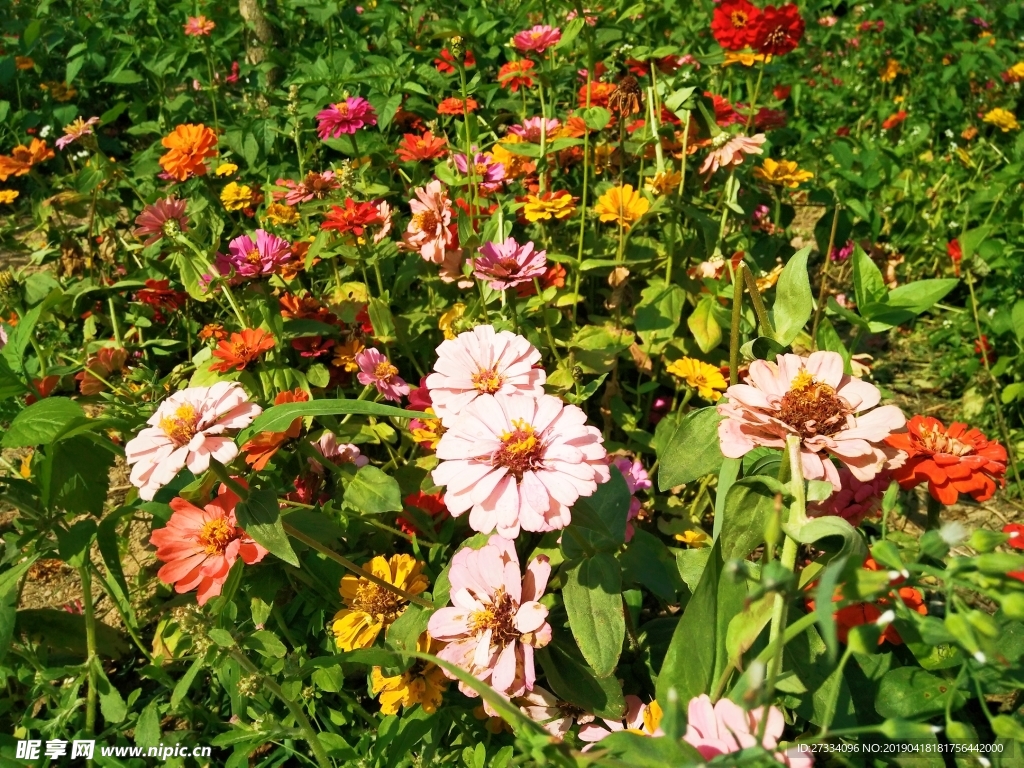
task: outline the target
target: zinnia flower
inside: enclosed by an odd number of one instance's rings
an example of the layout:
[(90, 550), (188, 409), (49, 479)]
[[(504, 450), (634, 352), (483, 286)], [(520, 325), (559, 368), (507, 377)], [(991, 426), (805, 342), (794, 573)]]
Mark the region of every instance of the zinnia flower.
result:
[(398, 369), (382, 354), (377, 349), (371, 348), (358, 353), (354, 358), (360, 369), (356, 379), (362, 384), (367, 386), (372, 385), (388, 400), (397, 401), (409, 393), (410, 387), (398, 374)]
[(188, 218), (185, 214), (188, 201), (175, 198), (173, 195), (165, 199), (159, 200), (145, 208), (135, 219), (136, 228), (133, 232), (134, 236), (140, 239), (147, 237), (144, 242), (144, 246), (149, 246), (159, 241), (165, 236), (172, 236), (179, 232), (184, 232), (188, 230)]
[(136, 300), (154, 308), (154, 319), (159, 323), (165, 322), (165, 318), (162, 312), (164, 310), (175, 312), (184, 306), (188, 297), (187, 293), (171, 289), (169, 280), (160, 280), (146, 279), (144, 288), (139, 290), (136, 294)]
[(1014, 114), (1006, 109), (1000, 108), (995, 108), (984, 114), (983, 121), (994, 125), (1000, 129), (1004, 133), (1014, 130), (1019, 130), (1020, 126)]
[(231, 176), (238, 170), (238, 166), (236, 164), (229, 162), (221, 162), (215, 170), (215, 175), (219, 177)]
[(654, 176), (648, 177), (645, 183), (645, 188), (655, 195), (662, 196), (670, 194), (677, 190), (682, 180), (682, 173), (677, 171), (668, 170), (657, 172)]
[(371, 202), (356, 203), (352, 198), (346, 198), (344, 207), (332, 206), (324, 221), (321, 225), (321, 229), (330, 230), (335, 230), (343, 234), (350, 232), (360, 238), (368, 226), (382, 223), (377, 207)]
[[(429, 617), (428, 630), (430, 636), (448, 644), (438, 653), (439, 658), (461, 668), (507, 697), (520, 696), (533, 689), (535, 681), (534, 649), (548, 645), (553, 632), (547, 621), (548, 609), (539, 602), (545, 591), (551, 568), (547, 556), (538, 556), (527, 565), (525, 575), (521, 575), (519, 558), (512, 542), (493, 535), (484, 547), (475, 550), (465, 546), (453, 556), (449, 573), (451, 606), (438, 609)], [(476, 691), (460, 682), (460, 689), (466, 696), (477, 697)]]
[(126, 462), (132, 467), (130, 481), (139, 489), (139, 496), (146, 501), (153, 500), (155, 492), (172, 480), (184, 466), (197, 476), (207, 471), (210, 459), (214, 458), (223, 464), (229, 464), (239, 453), (233, 439), (222, 434), (227, 430), (239, 430), (248, 426), (263, 410), (257, 405), (248, 401), (248, 396), (237, 382), (221, 381), (209, 387), (187, 388), (174, 393), (161, 403), (156, 412), (146, 423), (150, 425), (125, 445)]
[(438, 159), (448, 153), (446, 147), (447, 141), (445, 137), (435, 137), (430, 131), (426, 131), (421, 135), (409, 133), (403, 135), (403, 139), (396, 150), (396, 154), (402, 162), (423, 162)]
[(745, 155), (763, 153), (762, 145), (766, 140), (764, 133), (749, 137), (742, 135), (731, 136), (723, 132), (713, 140), (712, 149), (700, 169), (700, 173), (710, 176), (720, 168), (726, 169), (738, 166), (743, 163)]
[[(774, 706), (767, 709), (762, 707), (749, 711), (727, 698), (719, 699), (714, 705), (705, 693), (690, 700), (688, 707), (687, 730), (682, 738), (709, 760), (716, 756), (740, 751), (757, 745), (763, 727), (763, 734), (760, 738), (760, 745), (770, 752), (776, 750), (785, 725), (784, 715)], [(792, 755), (787, 752), (775, 751), (774, 756), (777, 761), (793, 768), (810, 768), (813, 764), (813, 755)], [(768, 721), (762, 724), (764, 717)]]
[[(310, 445), (329, 463), (339, 466), (343, 464), (351, 464), (358, 468), (369, 464), (369, 458), (362, 455), (358, 446), (350, 443), (338, 443), (336, 436), (330, 432), (324, 432), (319, 439)], [(313, 458), (307, 458), (307, 463), (313, 472), (320, 474), (324, 473), (324, 466)]]
[(608, 107), (612, 113), (620, 117), (624, 117), (640, 112), (642, 108), (640, 87), (635, 77), (631, 75), (627, 75), (618, 82), (615, 89), (608, 98)]
[(374, 109), (367, 100), (361, 97), (348, 97), (343, 101), (330, 105), (315, 116), (318, 122), (318, 136), (322, 139), (337, 138), (344, 134), (354, 134), (360, 129), (366, 126), (373, 126), (377, 124), (377, 119)]
[(441, 524), (450, 517), (441, 494), (427, 494), (421, 491), (416, 492), (403, 498), (403, 505), (405, 509), (405, 514), (398, 517), (396, 521), (397, 526), (404, 532), (411, 535), (415, 534), (422, 535), (422, 532), (417, 525), (411, 518), (410, 509), (415, 509), (421, 516), (426, 516), (432, 520), (433, 524), (432, 528), (435, 532)]
[[(434, 65), (438, 72), (445, 74), (452, 74), (456, 72), (455, 59), (452, 53), (446, 48), (441, 51), (440, 57), (434, 59)], [(475, 58), (472, 51), (466, 50), (464, 57), (463, 66), (467, 69), (474, 67), (476, 63)]]
[(231, 211), (238, 211), (253, 205), (253, 188), (247, 185), (242, 185), (235, 182), (230, 182), (224, 188), (221, 193), (220, 198), (226, 210)]
[(626, 185), (609, 188), (598, 200), (595, 210), (602, 222), (617, 222), (623, 229), (628, 229), (648, 212), (651, 203), (630, 185)]
[(64, 126), (64, 135), (56, 140), (55, 144), (57, 148), (62, 150), (68, 145), (84, 136), (93, 134), (92, 126), (99, 122), (100, 118), (95, 116), (86, 121), (79, 117), (69, 125)]
[(462, 99), (455, 97), (450, 97), (441, 101), (437, 109), (438, 115), (457, 116), (462, 116), (466, 112), (472, 113), (479, 107), (478, 102), (472, 98), (467, 98), (464, 103)]
[(413, 215), (403, 239), (406, 246), (419, 252), (424, 260), (439, 264), (445, 262), (446, 250), (453, 244), (453, 236), (449, 229), (452, 219), (452, 204), (440, 181), (435, 179), (425, 186), (415, 189), (416, 199), (410, 201), (410, 208)]
[(625, 699), (627, 706), (626, 716), (620, 722), (602, 718), (604, 727), (594, 723), (587, 724), (580, 728), (578, 735), (581, 741), (588, 742), (582, 751), (588, 751), (598, 742), (616, 732), (627, 730), (641, 735), (655, 737), (665, 735), (659, 726), (663, 714), (660, 706), (653, 700), (650, 705), (644, 704), (640, 698), (634, 695), (626, 695)]
[[(443, 693), (447, 688), (449, 683), (442, 669), (434, 663), (416, 659), (413, 666), (408, 670), (396, 676), (384, 677), (380, 667), (373, 667), (371, 674), (371, 688), (374, 695), (379, 695), (380, 711), (386, 715), (396, 715), (401, 707), (408, 708), (419, 704), (425, 713), (433, 714), (442, 703)], [(417, 640), (417, 650), (437, 655), (444, 646), (424, 632)]]
[(683, 357), (673, 362), (666, 368), (667, 372), (682, 379), (704, 399), (711, 402), (716, 402), (720, 399), (728, 384), (720, 369), (708, 363), (687, 357)]
[(216, 268), (224, 276), (231, 274), (245, 278), (255, 278), (272, 274), (283, 264), (291, 260), (291, 247), (287, 240), (259, 228), (255, 233), (255, 241), (251, 235), (243, 235), (230, 240), (228, 255), (218, 253), (215, 262)]
[(203, 14), (195, 17), (188, 17), (187, 21), (183, 28), (185, 36), (208, 36), (216, 26), (215, 22), (206, 18)]
[(524, 120), (521, 125), (513, 125), (508, 127), (508, 134), (518, 136), (528, 142), (533, 143), (540, 143), (542, 131), (546, 137), (550, 137), (554, 136), (562, 124), (557, 118), (546, 119), (541, 117), (533, 117)]
[(12, 151), (11, 155), (0, 156), (0, 182), (5, 182), (11, 176), (22, 176), (28, 174), (32, 167), (55, 157), (54, 151), (46, 146), (46, 142), (39, 139), (33, 138), (28, 145), (18, 145)]
[(784, 186), (791, 189), (795, 189), (803, 182), (812, 179), (814, 174), (808, 171), (801, 170), (796, 162), (786, 160), (776, 161), (770, 158), (766, 158), (761, 166), (755, 167), (753, 173), (754, 177), (776, 186)]
[(578, 98), (579, 107), (583, 108), (596, 106), (607, 107), (610, 96), (616, 89), (616, 84), (594, 80), (590, 82), (589, 89), (586, 84), (579, 89)]
[(99, 349), (96, 355), (88, 364), (85, 370), (77, 374), (76, 378), (80, 383), (80, 394), (87, 396), (96, 394), (105, 390), (109, 381), (115, 374), (119, 374), (124, 370), (128, 355), (127, 350), (119, 347), (106, 347)]
[(149, 542), (156, 547), (156, 558), (164, 562), (157, 575), (165, 584), (173, 584), (176, 592), (180, 594), (197, 589), (197, 602), (201, 607), (212, 597), (220, 596), (222, 588), (235, 561), (239, 558), (247, 565), (258, 563), (268, 554), (267, 550), (257, 543), (236, 523), (235, 508), (240, 498), (222, 484), (216, 498), (201, 508), (178, 496), (169, 502), (173, 512), (165, 527), (153, 531)]
[(779, 7), (767, 6), (753, 22), (753, 38), (752, 47), (762, 54), (777, 56), (789, 53), (797, 47), (805, 31), (805, 23), (796, 5), (791, 2)]
[(1000, 443), (988, 440), (981, 432), (962, 423), (954, 422), (947, 428), (938, 419), (917, 415), (910, 420), (905, 433), (891, 435), (885, 440), (889, 445), (906, 453), (908, 458), (902, 465), (894, 469), (893, 476), (905, 491), (927, 481), (929, 494), (943, 505), (955, 504), (960, 493), (970, 495), (975, 501), (982, 502), (991, 498), (997, 486), (1003, 487), (1008, 457), (1006, 450)]
[(613, 459), (612, 463), (624, 477), (631, 496), (630, 507), (627, 516), (627, 520), (625, 540), (630, 542), (635, 532), (631, 521), (637, 518), (642, 508), (642, 503), (635, 493), (640, 490), (650, 490), (653, 486), (648, 473), (639, 460), (631, 460), (627, 457), (619, 456)]
[[(501, 183), (505, 178), (505, 169), (503, 164), (494, 161), (491, 156), (481, 153), (476, 153), (473, 158), (473, 176), (474, 182), (479, 184), (485, 191), (495, 191), (501, 187)], [(469, 167), (466, 155), (457, 153), (453, 158), (455, 165), (461, 174), (469, 175)]]
[(0, 204), (11, 204), (19, 197), (20, 193), (18, 190), (0, 189)]
[(510, 92), (515, 93), (521, 88), (530, 88), (535, 84), (531, 74), (536, 64), (531, 59), (520, 59), (520, 60), (508, 62), (500, 67), (498, 74), (498, 82), (502, 87), (507, 88)]
[(736, 51), (753, 46), (755, 29), (754, 25), (761, 12), (747, 0), (724, 0), (714, 8), (711, 24), (712, 33), (718, 43), (724, 48), (731, 51)]
[(282, 179), (277, 179), (277, 185), (288, 187), (289, 191), (285, 193), (275, 193), (275, 199), (282, 197), (286, 205), (293, 206), (316, 199), (324, 199), (332, 191), (341, 187), (340, 182), (333, 171), (327, 171), (320, 173), (311, 170), (302, 181), (298, 183)]
[(800, 439), (804, 478), (828, 480), (836, 491), (842, 487), (840, 476), (830, 457), (838, 459), (861, 481), (869, 481), (884, 468), (891, 468), (904, 457), (885, 442), (892, 432), (903, 427), (906, 422), (902, 411), (895, 405), (876, 407), (881, 395), (874, 385), (844, 374), (842, 357), (836, 352), (818, 351), (805, 358), (792, 354), (778, 355), (776, 364), (758, 359), (750, 364), (747, 383), (730, 386), (726, 392), (729, 402), (717, 405), (718, 412), (725, 417), (719, 424), (719, 435), (722, 452), (728, 458), (739, 458), (757, 446), (784, 448), (787, 435), (798, 435)]
[(473, 261), (474, 274), (477, 278), (487, 281), (491, 289), (501, 291), (543, 276), (547, 268), (546, 251), (536, 251), (532, 240), (521, 245), (512, 237), (508, 237), (502, 244), (490, 242), (486, 243), (478, 249), (480, 256)]
[(561, 39), (561, 32), (559, 28), (555, 28), (548, 25), (536, 25), (530, 29), (519, 32), (513, 37), (512, 42), (516, 49), (523, 53), (530, 52), (542, 54), (549, 48), (559, 43)]
[(233, 368), (237, 371), (242, 371), (262, 354), (274, 348), (275, 340), (273, 335), (261, 329), (250, 329), (246, 328), (240, 333), (232, 333), (230, 339), (219, 341), (217, 348), (213, 350), (212, 356), (221, 360), (209, 366), (209, 370), (223, 373), (227, 373)]
[(509, 331), (496, 332), (491, 325), (480, 325), (441, 343), (436, 349), (438, 357), (432, 373), (427, 376), (424, 383), (429, 393), (433, 410), (446, 426), (462, 413), (469, 404), (484, 394), (524, 395), (535, 398), (544, 395), (545, 370), (535, 366), (541, 359), (541, 354), (528, 340)]
[(337, 367), (341, 368), (347, 372), (352, 373), (359, 370), (359, 364), (355, 361), (356, 356), (364, 349), (363, 343), (356, 339), (352, 339), (342, 344), (338, 345), (334, 348), (334, 357), (332, 364)]
[(875, 516), (880, 510), (883, 497), (892, 479), (890, 471), (884, 470), (869, 481), (863, 482), (859, 480), (845, 467), (841, 467), (839, 471), (841, 488), (834, 491), (825, 501), (808, 503), (808, 512), (811, 517), (827, 515), (843, 517), (853, 526), (858, 526), (865, 518)]
[(295, 207), (279, 203), (273, 203), (267, 207), (264, 215), (267, 222), (274, 225), (281, 226), (291, 226), (297, 224), (301, 218)]
[[(346, 607), (335, 615), (331, 628), (337, 640), (339, 650), (346, 651), (369, 647), (374, 643), (380, 632), (389, 626), (403, 613), (408, 599), (361, 576), (347, 575), (341, 579), (340, 592)], [(368, 570), (375, 576), (413, 595), (419, 595), (427, 589), (429, 580), (421, 573), (423, 564), (409, 554), (397, 554), (388, 559), (377, 555), (368, 565)]]
[(215, 133), (204, 124), (189, 124), (177, 125), (173, 132), (162, 139), (161, 144), (170, 151), (160, 157), (159, 164), (170, 177), (183, 182), (192, 176), (204, 176), (207, 172), (205, 160), (216, 155), (217, 138)]
[(891, 115), (884, 121), (881, 126), (883, 130), (890, 130), (903, 122), (907, 118), (908, 114), (905, 110), (900, 110)]
[[(245, 462), (255, 471), (262, 471), (280, 448), (288, 441), (298, 437), (302, 427), (302, 417), (296, 417), (286, 430), (281, 432), (263, 432), (246, 442), (242, 447), (242, 451), (245, 455)], [(274, 405), (279, 405), (295, 402), (305, 402), (309, 401), (309, 395), (303, 389), (282, 392), (274, 399)]]
[(545, 192), (540, 196), (531, 194), (526, 197), (522, 210), (524, 216), (528, 222), (533, 223), (540, 221), (563, 220), (571, 216), (576, 208), (576, 199), (567, 190)]
[(521, 528), (535, 533), (563, 528), (571, 521), (570, 508), (580, 496), (589, 496), (610, 477), (600, 431), (586, 424), (586, 414), (575, 405), (566, 405), (553, 396), (525, 397), (500, 393), (480, 395), (467, 404), (451, 422), (436, 451), (441, 462), (432, 472), (434, 483), (447, 487), (445, 502), (454, 517), (470, 511), (469, 527), (486, 534), (496, 529), (501, 536), (512, 539), (518, 536)]

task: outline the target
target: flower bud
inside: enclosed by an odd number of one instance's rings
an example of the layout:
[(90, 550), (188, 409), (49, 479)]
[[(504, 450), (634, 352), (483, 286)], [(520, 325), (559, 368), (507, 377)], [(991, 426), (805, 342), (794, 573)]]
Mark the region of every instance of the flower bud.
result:
[(981, 529), (976, 529), (969, 540), (968, 545), (973, 549), (981, 553), (985, 553), (992, 552), (997, 547), (1003, 544), (1008, 540), (1008, 536), (1002, 533)]
[(1017, 592), (1012, 592), (999, 597), (1000, 605), (1004, 615), (1011, 620), (1020, 621), (1024, 621), (1024, 594)]

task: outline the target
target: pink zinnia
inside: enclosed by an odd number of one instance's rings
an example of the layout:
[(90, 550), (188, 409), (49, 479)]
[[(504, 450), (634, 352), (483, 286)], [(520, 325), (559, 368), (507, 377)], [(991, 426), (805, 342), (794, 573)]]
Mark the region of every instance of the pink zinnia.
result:
[(664, 734), (659, 725), (660, 717), (656, 715), (657, 710), (642, 702), (640, 698), (634, 695), (626, 695), (625, 699), (627, 706), (626, 716), (620, 721), (615, 721), (602, 718), (604, 727), (596, 723), (585, 724), (580, 729), (578, 735), (580, 740), (589, 743), (582, 751), (589, 751), (595, 744), (613, 733), (627, 730), (647, 736), (663, 736)]
[(804, 478), (828, 480), (836, 491), (843, 486), (832, 456), (848, 467), (853, 476), (863, 482), (869, 481), (884, 469), (901, 465), (904, 454), (884, 444), (884, 439), (904, 426), (906, 421), (902, 411), (894, 404), (875, 408), (880, 400), (879, 390), (871, 384), (845, 374), (842, 356), (835, 352), (818, 351), (805, 358), (792, 354), (778, 355), (776, 364), (758, 359), (751, 363), (746, 383), (730, 386), (726, 392), (728, 401), (717, 405), (718, 412), (726, 418), (719, 423), (720, 448), (726, 457), (738, 459), (757, 446), (784, 448), (787, 435), (800, 435)]
[(839, 472), (841, 488), (835, 490), (825, 501), (808, 504), (808, 512), (811, 517), (827, 515), (844, 517), (852, 526), (857, 526), (867, 517), (875, 516), (881, 508), (882, 499), (892, 479), (889, 471), (885, 470), (876, 475), (873, 479), (863, 482), (859, 480), (845, 467), (840, 467)]
[[(687, 729), (683, 738), (708, 760), (718, 755), (737, 752), (757, 745), (763, 718), (767, 718), (761, 745), (772, 753), (777, 747), (785, 725), (783, 714), (777, 707), (770, 707), (767, 711), (762, 707), (749, 712), (727, 698), (720, 699), (713, 705), (705, 693), (690, 700), (688, 707)], [(776, 760), (793, 768), (810, 768), (814, 763), (812, 754), (797, 754), (773, 752)]]
[(230, 241), (228, 255), (218, 253), (215, 263), (218, 271), (223, 275), (227, 276), (233, 271), (238, 277), (251, 278), (272, 274), (280, 266), (290, 260), (292, 256), (291, 247), (287, 240), (258, 228), (255, 233), (255, 241), (250, 235), (242, 235)]
[(359, 365), (360, 371), (357, 375), (358, 381), (365, 386), (373, 385), (385, 398), (396, 402), (409, 393), (410, 387), (398, 374), (398, 369), (381, 353), (376, 349), (369, 347), (355, 356), (355, 362)]
[(524, 53), (532, 51), (541, 54), (549, 48), (559, 43), (561, 39), (561, 29), (545, 25), (536, 25), (530, 29), (522, 31), (514, 36), (512, 42), (519, 51)]
[(610, 476), (600, 430), (586, 425), (586, 415), (578, 406), (565, 404), (553, 395), (529, 396), (498, 394), (483, 394), (464, 407), (441, 438), (435, 455), (442, 461), (431, 473), (435, 484), (447, 486), (444, 501), (455, 518), (470, 510), (469, 527), (484, 534), (496, 530), (502, 536), (513, 540), (521, 531), (544, 532), (563, 528), (571, 522), (570, 508), (580, 496), (591, 496)]
[(634, 520), (639, 514), (642, 507), (641, 501), (636, 497), (635, 493), (640, 490), (648, 490), (652, 488), (652, 483), (647, 472), (639, 460), (631, 460), (625, 456), (614, 457), (613, 464), (623, 476), (631, 495), (630, 506), (627, 516), (627, 520), (625, 540), (630, 542), (635, 532), (634, 527), (630, 521)]
[[(506, 170), (504, 164), (494, 161), (490, 154), (476, 153), (473, 159), (473, 181), (481, 186), (483, 190), (490, 192), (499, 190), (506, 177)], [(453, 158), (455, 164), (460, 173), (464, 175), (469, 175), (469, 168), (466, 155), (457, 153)]]
[(287, 188), (287, 192), (274, 192), (272, 197), (275, 201), (283, 199), (286, 205), (293, 206), (316, 199), (324, 199), (332, 191), (340, 188), (340, 182), (336, 179), (334, 171), (329, 170), (321, 173), (309, 171), (304, 179), (300, 182), (278, 178), (275, 185)]
[(444, 425), (448, 426), (472, 401), (485, 394), (524, 395), (534, 397), (543, 396), (546, 374), (543, 369), (535, 367), (540, 361), (542, 355), (528, 340), (507, 330), (498, 332), (491, 325), (480, 325), (440, 344), (436, 351), (438, 355), (433, 371), (425, 380), (431, 406)]
[[(360, 449), (355, 444), (340, 444), (334, 434), (330, 432), (326, 432), (315, 442), (310, 443), (314, 449), (329, 462), (338, 465), (350, 463), (359, 468), (369, 463), (369, 458), (361, 455)], [(322, 464), (311, 458), (306, 458), (311, 470), (321, 475), (324, 470)]]
[(208, 387), (187, 388), (174, 393), (160, 404), (156, 412), (147, 422), (150, 426), (144, 429), (125, 446), (126, 460), (132, 468), (129, 481), (139, 489), (139, 496), (146, 501), (153, 500), (155, 492), (172, 480), (184, 466), (197, 475), (207, 471), (211, 457), (226, 465), (238, 455), (238, 449), (232, 438), (222, 435), (227, 430), (239, 430), (249, 425), (263, 410), (256, 404), (248, 401), (248, 395), (238, 383), (223, 381)]
[(738, 166), (743, 163), (745, 155), (754, 154), (762, 154), (762, 144), (767, 140), (763, 133), (750, 137), (739, 135), (732, 137), (723, 133), (713, 140), (713, 149), (706, 158), (700, 169), (700, 173), (710, 175), (720, 168), (726, 169)]
[(545, 137), (550, 140), (553, 135), (561, 125), (560, 121), (554, 118), (545, 120), (542, 116), (525, 119), (522, 125), (513, 125), (508, 128), (509, 134), (518, 136), (531, 143), (539, 143), (541, 138), (542, 128), (543, 127)]
[(508, 237), (502, 244), (488, 242), (479, 248), (480, 256), (473, 261), (474, 274), (477, 278), (487, 281), (490, 288), (500, 291), (530, 282), (535, 278), (542, 278), (547, 269), (546, 251), (535, 251), (535, 245), (531, 240), (521, 245), (512, 237)]
[(159, 200), (148, 206), (134, 219), (137, 226), (133, 233), (136, 238), (142, 238), (148, 236), (143, 245), (148, 246), (160, 241), (164, 236), (170, 236), (178, 232), (185, 232), (188, 228), (188, 219), (185, 213), (188, 201), (175, 198), (173, 195), (165, 199)]
[(452, 204), (439, 180), (434, 180), (425, 186), (415, 189), (416, 199), (410, 201), (410, 208), (413, 215), (403, 238), (406, 247), (419, 251), (424, 260), (440, 265), (446, 261), (446, 251), (453, 243), (453, 236), (449, 228), (452, 221)]
[(56, 140), (55, 144), (57, 148), (62, 150), (67, 146), (84, 136), (93, 134), (92, 126), (99, 122), (100, 118), (94, 116), (85, 121), (80, 117), (70, 124), (64, 127), (64, 135)]
[(212, 597), (218, 596), (233, 564), (239, 557), (247, 566), (260, 561), (269, 553), (238, 526), (235, 515), (235, 508), (240, 498), (222, 484), (217, 497), (201, 509), (181, 497), (177, 497), (170, 502), (173, 513), (165, 527), (153, 531), (149, 542), (157, 548), (156, 557), (165, 563), (156, 574), (165, 584), (173, 584), (178, 594), (197, 589), (197, 601), (201, 607)]
[[(533, 689), (535, 680), (534, 649), (548, 645), (553, 632), (547, 621), (548, 609), (539, 602), (544, 593), (551, 570), (548, 558), (542, 554), (528, 564), (524, 575), (513, 543), (494, 535), (483, 548), (475, 550), (466, 546), (453, 556), (449, 574), (452, 606), (439, 609), (430, 618), (427, 629), (431, 637), (448, 644), (438, 654), (439, 658), (463, 669), (505, 696), (520, 696)], [(460, 682), (460, 690), (469, 697), (479, 696), (473, 689)]]
[(344, 134), (353, 134), (365, 126), (372, 126), (377, 124), (376, 114), (373, 108), (367, 100), (361, 97), (349, 97), (343, 101), (330, 105), (315, 116), (318, 121), (318, 134), (321, 139), (336, 138)]
[(212, 32), (216, 25), (213, 21), (208, 19), (203, 14), (195, 17), (188, 17), (186, 24), (183, 26), (184, 32), (187, 36), (207, 36)]

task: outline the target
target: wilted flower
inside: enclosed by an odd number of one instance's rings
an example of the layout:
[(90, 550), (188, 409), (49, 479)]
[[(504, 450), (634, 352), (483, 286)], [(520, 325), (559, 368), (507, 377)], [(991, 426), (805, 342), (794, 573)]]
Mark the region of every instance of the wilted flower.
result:
[(87, 396), (96, 394), (105, 390), (111, 378), (123, 370), (128, 356), (127, 350), (120, 347), (102, 347), (97, 353), (95, 357), (91, 359), (84, 370), (76, 375), (79, 385), (81, 394)]
[(620, 80), (608, 99), (608, 108), (616, 115), (623, 117), (640, 112), (642, 107), (641, 98), (641, 91), (636, 78), (631, 75), (627, 75)]

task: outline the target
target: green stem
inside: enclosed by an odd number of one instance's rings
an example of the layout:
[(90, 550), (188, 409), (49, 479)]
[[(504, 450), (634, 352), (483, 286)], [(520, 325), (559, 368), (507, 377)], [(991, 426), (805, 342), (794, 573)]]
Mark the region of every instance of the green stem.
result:
[(754, 276), (748, 269), (744, 269), (743, 274), (757, 319), (761, 333), (774, 341), (777, 337), (774, 329), (769, 318)]
[[(558, 362), (561, 363), (562, 359), (558, 352), (552, 330), (546, 314), (546, 309), (542, 304), (541, 309), (541, 313), (547, 337), (552, 353)], [(533, 280), (538, 297), (541, 294), (542, 290), (539, 280), (535, 277)]]
[[(96, 623), (91, 588), (91, 579), (90, 562), (79, 566), (79, 573), (83, 591), (83, 608), (86, 630), (88, 688), (87, 693), (85, 723), (85, 736), (92, 736), (95, 731), (97, 700), (96, 666), (98, 662), (97, 649)], [(88, 765), (92, 765), (91, 759)]]
[(230, 306), (240, 323), (241, 329), (249, 328), (248, 322), (238, 305), (227, 281), (216, 268), (190, 239), (179, 233), (175, 238), (177, 242), (185, 245), (196, 255), (204, 269), (220, 283), (222, 290)]
[(733, 297), (730, 336), (730, 385), (735, 387), (739, 382), (738, 376), (739, 364), (739, 344), (742, 316), (742, 308), (743, 286), (742, 274), (745, 270), (743, 262), (740, 262), (733, 275)]
[(516, 302), (516, 296), (515, 289), (512, 288), (505, 291), (506, 302), (509, 307), (515, 333), (519, 334), (519, 323)]
[(926, 498), (927, 519), (926, 526), (926, 530), (937, 530), (941, 524), (940, 520), (943, 504), (937, 500), (929, 493)]
[(113, 334), (118, 347), (122, 349), (124, 345), (118, 322), (114, 304), (114, 298), (112, 295), (108, 297), (108, 306), (111, 322)]

